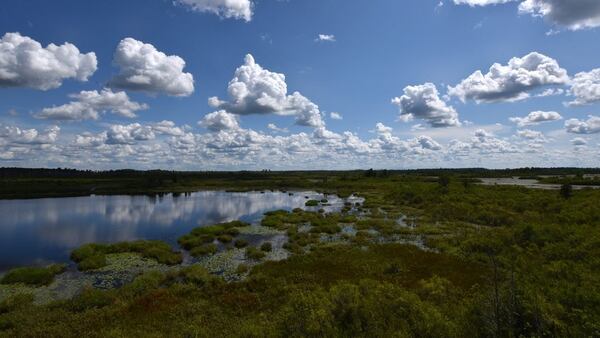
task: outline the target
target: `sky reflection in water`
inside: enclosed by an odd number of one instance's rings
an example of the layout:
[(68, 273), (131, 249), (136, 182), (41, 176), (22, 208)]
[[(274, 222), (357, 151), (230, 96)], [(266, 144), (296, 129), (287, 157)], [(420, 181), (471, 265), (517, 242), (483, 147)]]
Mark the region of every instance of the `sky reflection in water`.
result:
[[(189, 195), (141, 196), (99, 196), (21, 200), (0, 200), (0, 272), (15, 266), (45, 264), (51, 262), (68, 262), (70, 251), (84, 243), (97, 242), (116, 242), (143, 239), (159, 239), (175, 244), (178, 237), (189, 232), (194, 227), (239, 219), (250, 221), (257, 221), (265, 211), (303, 207), (307, 197), (321, 199), (322, 195), (314, 193), (298, 192), (291, 195), (280, 192), (265, 192), (231, 193), (219, 191), (203, 191)], [(331, 202), (338, 205), (342, 203), (339, 198), (328, 196)]]

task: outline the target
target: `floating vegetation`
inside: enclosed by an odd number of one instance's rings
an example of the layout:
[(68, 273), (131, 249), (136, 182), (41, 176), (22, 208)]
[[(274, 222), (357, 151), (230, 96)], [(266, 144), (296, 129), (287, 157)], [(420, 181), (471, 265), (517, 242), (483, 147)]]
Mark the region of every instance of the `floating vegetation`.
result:
[(160, 263), (168, 265), (176, 265), (181, 263), (183, 259), (181, 253), (173, 251), (170, 245), (161, 241), (135, 241), (133, 242), (125, 242), (113, 244), (86, 244), (77, 249), (72, 252), (71, 257), (74, 262), (78, 263), (78, 268), (82, 271), (95, 270), (103, 267), (107, 265), (106, 254), (127, 253), (138, 253), (143, 257), (153, 259)]

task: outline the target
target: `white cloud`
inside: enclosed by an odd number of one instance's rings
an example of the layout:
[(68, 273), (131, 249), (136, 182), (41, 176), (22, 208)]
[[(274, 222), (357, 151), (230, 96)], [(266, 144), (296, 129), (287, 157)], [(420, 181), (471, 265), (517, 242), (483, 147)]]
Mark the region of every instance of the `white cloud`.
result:
[(518, 1), (516, 0), (453, 0), (454, 4), (461, 5), (477, 6), (483, 6), (500, 4), (504, 4), (509, 2)]
[(330, 114), (330, 118), (334, 120), (343, 120), (343, 116), (339, 113), (335, 112), (331, 112)]
[(576, 119), (570, 119), (565, 122), (565, 127), (567, 132), (577, 134), (593, 134), (600, 133), (600, 117), (590, 115), (587, 121)]
[(569, 94), (575, 96), (575, 100), (569, 103), (569, 105), (574, 106), (588, 105), (593, 103), (600, 102), (600, 68), (587, 72), (580, 72), (574, 76), (570, 83), (571, 88), (570, 89)]
[(24, 144), (33, 145), (50, 144), (55, 143), (59, 135), (60, 129), (58, 126), (52, 126), (41, 132), (36, 129), (23, 129), (13, 126), (0, 125), (0, 139), (2, 144)]
[(519, 12), (541, 17), (555, 24), (566, 27), (571, 30), (577, 30), (598, 27), (600, 26), (600, 2), (596, 0), (524, 0), (519, 7)]
[(242, 19), (246, 21), (251, 21), (253, 13), (253, 3), (249, 0), (174, 0), (174, 2), (188, 7), (195, 11), (211, 13), (218, 15), (224, 18)]
[(548, 142), (548, 141), (542, 132), (532, 130), (528, 129), (523, 129), (525, 130), (521, 130), (517, 131), (517, 135), (521, 138), (526, 139), (532, 141), (536, 143), (544, 143)]
[(217, 132), (223, 130), (238, 129), (239, 127), (238, 117), (235, 115), (227, 112), (223, 110), (215, 112), (206, 115), (199, 123), (199, 125), (211, 131), (215, 131)]
[(47, 90), (60, 87), (63, 81), (71, 78), (81, 81), (86, 81), (97, 70), (97, 62), (95, 53), (82, 54), (75, 45), (68, 43), (59, 46), (51, 44), (44, 48), (40, 43), (26, 36), (22, 36), (18, 33), (6, 33), (0, 40), (0, 87), (25, 87), (43, 90)]
[(520, 128), (521, 127), (532, 125), (536, 125), (541, 123), (554, 121), (561, 120), (562, 116), (557, 112), (551, 111), (545, 112), (547, 111), (534, 111), (529, 114), (525, 117), (513, 117), (509, 118), (510, 121), (517, 124)]
[(183, 72), (186, 63), (181, 57), (174, 55), (168, 56), (164, 53), (156, 49), (153, 45), (144, 43), (132, 38), (124, 38), (119, 44), (114, 55), (114, 64), (118, 66), (120, 70), (119, 74), (112, 79), (109, 83), (111, 87), (115, 88), (145, 92), (153, 94), (164, 94), (172, 96), (190, 96), (194, 91), (194, 80), (192, 74)]
[(459, 98), (464, 102), (471, 99), (479, 103), (523, 100), (530, 96), (528, 92), (545, 86), (566, 84), (569, 80), (566, 70), (562, 69), (556, 60), (536, 52), (533, 52), (521, 58), (512, 58), (506, 66), (496, 63), (490, 67), (489, 71), (485, 74), (479, 69), (455, 87), (448, 87), (448, 94)]
[(461, 126), (456, 110), (453, 107), (449, 106), (439, 97), (439, 93), (435, 85), (431, 83), (426, 83), (422, 85), (412, 86), (408, 86), (404, 88), (404, 96), (393, 98), (392, 103), (398, 105), (401, 110), (400, 118), (404, 121), (409, 121), (414, 118), (425, 120), (433, 127), (438, 127)]
[(143, 126), (138, 123), (134, 123), (127, 125), (112, 125), (106, 133), (106, 144), (134, 144), (139, 141), (145, 141), (152, 140), (156, 137), (152, 127), (148, 126)]
[(245, 58), (245, 63), (236, 70), (234, 78), (229, 82), (228, 89), (230, 101), (223, 101), (214, 96), (209, 99), (209, 104), (214, 107), (237, 115), (264, 114), (289, 115), (296, 117), (296, 124), (303, 126), (320, 127), (325, 125), (318, 106), (298, 92), (288, 95), (284, 74), (276, 73), (263, 68), (256, 62), (252, 55), (248, 54)]
[(275, 132), (279, 132), (286, 133), (289, 131), (287, 128), (281, 128), (276, 125), (273, 123), (269, 123), (267, 126), (267, 128)]
[(66, 120), (95, 120), (99, 118), (100, 114), (108, 112), (124, 117), (131, 118), (136, 117), (135, 112), (149, 108), (146, 104), (142, 104), (131, 100), (125, 92), (114, 92), (109, 89), (104, 89), (100, 92), (96, 91), (81, 91), (81, 93), (69, 95), (75, 101), (59, 106), (45, 108), (34, 116), (43, 119)]
[(323, 34), (319, 34), (317, 38), (314, 40), (317, 42), (335, 42), (336, 40), (336, 39), (335, 35)]
[(584, 138), (578, 137), (573, 139), (572, 138), (571, 143), (575, 146), (583, 146), (587, 145), (588, 142)]

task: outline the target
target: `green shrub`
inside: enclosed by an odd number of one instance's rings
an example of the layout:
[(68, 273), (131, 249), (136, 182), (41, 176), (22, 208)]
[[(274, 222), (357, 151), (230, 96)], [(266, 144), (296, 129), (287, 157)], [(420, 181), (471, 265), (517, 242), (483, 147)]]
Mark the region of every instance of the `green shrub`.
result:
[(232, 242), (233, 238), (232, 236), (227, 234), (225, 234), (218, 236), (218, 240), (223, 243), (228, 243)]
[(65, 271), (67, 265), (61, 264), (56, 264), (45, 267), (24, 267), (12, 269), (4, 275), (0, 281), (0, 284), (18, 284), (20, 283), (33, 286), (42, 286), (51, 284), (54, 280), (55, 276)]
[(235, 241), (234, 246), (237, 248), (243, 248), (247, 246), (248, 246), (248, 241), (247, 241), (243, 239), (239, 239)]
[(248, 259), (259, 260), (265, 257), (266, 256), (265, 252), (257, 248), (253, 247), (250, 247), (246, 249), (246, 256)]
[(105, 254), (95, 254), (97, 255), (90, 256), (84, 259), (78, 263), (78, 269), (81, 271), (86, 271), (99, 269), (106, 266), (107, 265), (106, 256)]
[(180, 274), (186, 282), (192, 283), (197, 286), (214, 285), (219, 284), (223, 280), (210, 274), (205, 268), (197, 264), (190, 266), (185, 268), (181, 270)]
[(305, 204), (305, 206), (310, 207), (315, 207), (319, 205), (319, 201), (317, 200), (308, 200)]
[(207, 255), (211, 255), (217, 253), (218, 249), (216, 245), (214, 244), (205, 244), (205, 245), (193, 248), (190, 252), (191, 255), (195, 257), (199, 257)]
[(261, 250), (265, 252), (269, 252), (272, 251), (272, 244), (270, 242), (266, 242), (261, 245)]

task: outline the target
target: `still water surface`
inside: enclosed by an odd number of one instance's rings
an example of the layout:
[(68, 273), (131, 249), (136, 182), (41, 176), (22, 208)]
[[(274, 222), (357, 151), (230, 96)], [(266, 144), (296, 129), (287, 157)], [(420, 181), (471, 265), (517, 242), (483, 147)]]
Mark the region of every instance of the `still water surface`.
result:
[[(296, 192), (292, 194), (281, 192), (256, 192), (234, 193), (219, 191), (205, 191), (184, 195), (144, 196), (95, 196), (22, 200), (0, 200), (0, 272), (15, 266), (34, 265), (41, 265), (53, 262), (68, 262), (70, 252), (82, 244), (93, 242), (100, 243), (109, 243), (142, 239), (163, 240), (175, 245), (178, 237), (187, 233), (195, 227), (239, 219), (249, 222), (257, 222), (265, 211), (303, 207), (308, 197), (319, 200), (325, 196), (312, 192)], [(340, 207), (344, 202), (335, 196), (327, 195), (332, 208)]]

